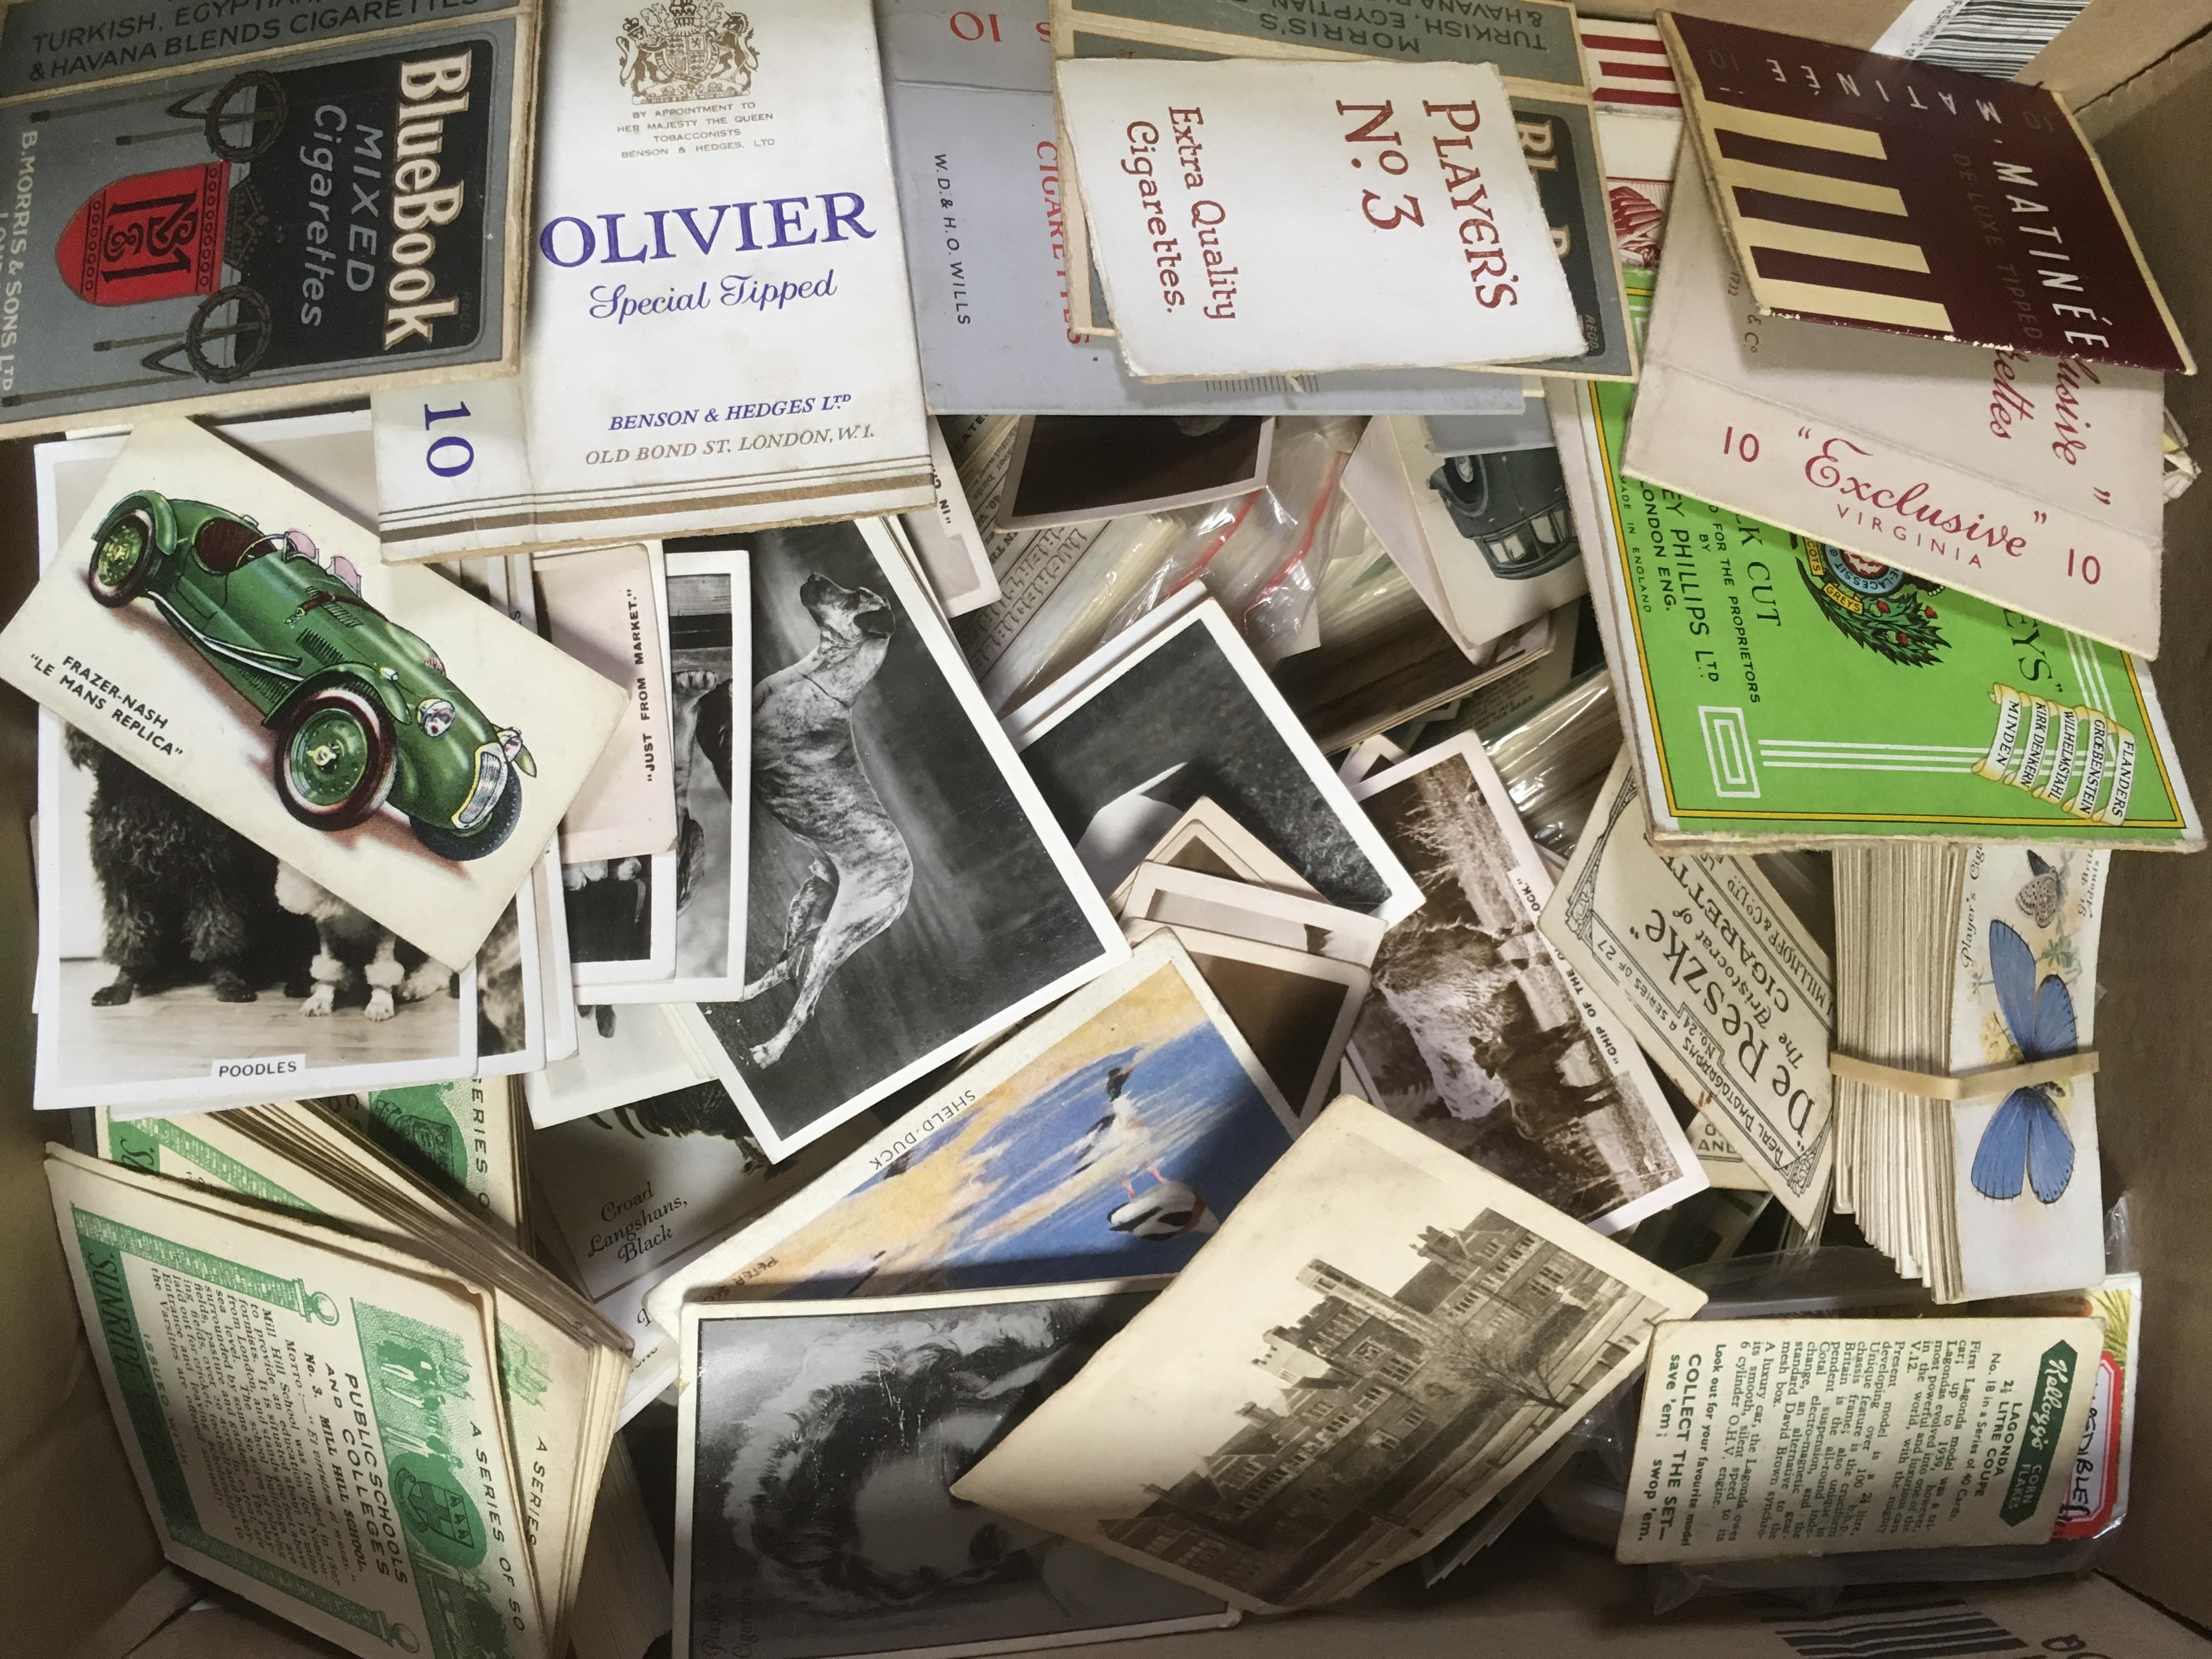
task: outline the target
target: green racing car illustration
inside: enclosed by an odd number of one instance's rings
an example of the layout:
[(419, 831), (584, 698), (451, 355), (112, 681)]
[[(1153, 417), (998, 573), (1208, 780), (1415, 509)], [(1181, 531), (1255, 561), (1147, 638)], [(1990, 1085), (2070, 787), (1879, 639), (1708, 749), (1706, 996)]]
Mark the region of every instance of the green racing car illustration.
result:
[(100, 605), (118, 610), (145, 598), (256, 712), (273, 734), (275, 784), (293, 817), (315, 829), (335, 832), (362, 823), (388, 803), (408, 817), (420, 842), (439, 856), (459, 861), (484, 857), (508, 839), (520, 812), (521, 775), (535, 775), (534, 762), (516, 729), (495, 726), (451, 679), (434, 649), (362, 599), (347, 560), (324, 560), (304, 532), (265, 532), (252, 520), (209, 504), (140, 491), (124, 497), (106, 514), (94, 538), (87, 583)]

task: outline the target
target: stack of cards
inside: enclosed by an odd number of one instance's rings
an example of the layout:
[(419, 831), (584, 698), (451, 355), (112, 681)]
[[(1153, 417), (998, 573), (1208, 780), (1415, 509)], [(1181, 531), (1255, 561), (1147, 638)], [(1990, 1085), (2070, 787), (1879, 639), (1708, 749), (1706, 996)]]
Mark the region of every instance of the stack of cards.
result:
[[(388, 1625), (449, 1618), (469, 1629), (478, 1602), (527, 1639), (520, 1651), (558, 1655), (628, 1361), (627, 1341), (556, 1279), (332, 1117), (295, 1104), (132, 1124), (100, 1120), (101, 1165), (50, 1148), (49, 1179), (104, 1376), (171, 1558), (358, 1652), (378, 1653)], [(362, 1498), (397, 1511), (376, 1559), (358, 1559), (351, 1525)], [(410, 1578), (440, 1588), (417, 1612), (389, 1600)], [(220, 1329), (234, 1363), (207, 1364), (204, 1334)], [(289, 1492), (282, 1528), (255, 1493)]]
[(2098, 948), (2109, 853), (2075, 847), (1956, 847), (1901, 842), (1837, 854), (1837, 1208), (1854, 1214), (1866, 1237), (1943, 1303), (2076, 1288), (2101, 1280), (2106, 1259), (2094, 1081)]
[(1340, 1061), (1370, 982), (1370, 969), (1386, 929), (1378, 917), (1325, 903), (1305, 880), (1210, 798), (1200, 797), (1116, 889), (1112, 899), (1132, 944), (1165, 932), (1183, 946), (1285, 1099), (1303, 1118), (1337, 1093)]
[(371, 1091), (364, 1097), (338, 1097), (318, 1102), (452, 1200), (499, 1230), (504, 1238), (527, 1249), (529, 1182), (525, 1168), (525, 1134), (520, 1091), (507, 1079), (463, 1079), (443, 1085)]

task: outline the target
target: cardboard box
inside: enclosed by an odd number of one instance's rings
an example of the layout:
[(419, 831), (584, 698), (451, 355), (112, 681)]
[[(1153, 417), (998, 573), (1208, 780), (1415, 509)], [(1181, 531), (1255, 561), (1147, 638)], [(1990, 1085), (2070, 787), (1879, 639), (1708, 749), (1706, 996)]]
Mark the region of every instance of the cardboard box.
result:
[[(2105, 939), (2101, 1088), (2113, 1103), (2102, 1133), (2112, 1191), (2127, 1194), (2148, 1297), (2132, 1512), (2101, 1578), (1960, 1586), (1920, 1595), (1933, 1616), (1964, 1620), (1984, 1653), (2212, 1659), (2212, 1648), (2177, 1618), (2211, 1623), (2212, 1427), (2201, 1407), (2212, 1364), (2212, 1237), (2202, 1222), (2212, 1170), (2203, 1092), (2212, 1071), (2212, 857), (2116, 859)], [(33, 719), (26, 700), (0, 690), (0, 1585), (9, 1590), (0, 1651), (26, 1656), (281, 1656), (315, 1651), (273, 1629), (241, 1630), (226, 1613), (179, 1613), (193, 1592), (161, 1564), (87, 1352), (45, 1196), (39, 1146), (58, 1126), (29, 1111), (31, 1050)], [(1337, 1659), (1372, 1653), (1542, 1655), (1550, 1659), (1782, 1659), (1862, 1651), (1842, 1632), (1894, 1595), (1853, 1591), (1827, 1615), (1783, 1616), (1776, 1607), (1703, 1600), (1655, 1621), (1644, 1577), (1582, 1549), (1547, 1543), (1532, 1530), (1430, 1597), (1386, 1583), (1342, 1612), (1121, 1645), (1117, 1659)], [(2095, 0), (2024, 72), (2066, 96), (2099, 149), (2185, 334), (2201, 349), (2212, 342), (2212, 216), (2203, 212), (2204, 134), (2212, 112), (2212, 0)], [(2212, 771), (2212, 492), (2199, 487), (2170, 508), (2160, 686), (2185, 765), (2201, 782)], [(1901, 10), (1898, 0), (1833, 0), (1811, 11), (1776, 0), (1688, 0), (1699, 13), (1870, 46)], [(0, 447), (0, 523), (15, 530), (0, 555), (0, 615), (11, 614), (35, 577), (28, 445)], [(2171, 405), (2185, 431), (2212, 433), (2212, 374), (2169, 383)], [(1882, 1648), (1887, 1659), (1968, 1650), (1932, 1643)], [(1649, 20), (1650, 4), (1600, 1), (1590, 12)]]

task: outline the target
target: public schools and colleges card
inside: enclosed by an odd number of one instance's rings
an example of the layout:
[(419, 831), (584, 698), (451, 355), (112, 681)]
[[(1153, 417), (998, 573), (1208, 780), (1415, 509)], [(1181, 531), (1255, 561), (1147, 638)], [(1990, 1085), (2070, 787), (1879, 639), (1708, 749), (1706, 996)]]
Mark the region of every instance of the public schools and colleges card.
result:
[(0, 431), (15, 434), (127, 419), (298, 404), (512, 369), (520, 349), (527, 150), (537, 78), (537, 0), (477, 0), (463, 20), (424, 5), (155, 5), (137, 0), (34, 0), (8, 7), (0, 30), (0, 149), (9, 206), (4, 297), (0, 297)]
[(1693, 1102), (1802, 1226), (1817, 1229), (1824, 1212), (1835, 1148), (1831, 1129), (1834, 1090), (1826, 1066), (1834, 1005), (1831, 963), (1749, 859), (1722, 854), (1668, 858), (1653, 850), (1634, 770), (1626, 752), (1620, 756), (1541, 917), (1541, 932), (1627, 1024), (1641, 1047)]
[(434, 558), (501, 549), (588, 544), (880, 514), (935, 500), (872, 21), (867, 0), (757, 0), (640, 6), (637, 0), (572, 0), (549, 19), (535, 197), (529, 323), (520, 376), (375, 400), (380, 532), (390, 558)]
[(1678, 1322), (1660, 1325), (1654, 1337), (1617, 1559), (1632, 1563), (1770, 1559), (1860, 1551), (2043, 1543), (2051, 1537), (2096, 1389), (2103, 1353), (2102, 1323), (2097, 1317), (1802, 1319)]
[(1146, 379), (1218, 377), (1410, 366), (1450, 367), (1555, 357), (1582, 349), (1582, 327), (1496, 69), (1483, 64), (1082, 59), (1056, 65), (1060, 117), (1080, 168), (1090, 246), (1130, 371)]
[(373, 1245), (293, 1227), (263, 1227), (201, 1202), (181, 1183), (170, 1191), (52, 1148), (46, 1167), (58, 1224), (99, 1370), (150, 1515), (170, 1559), (354, 1653), (380, 1659), (393, 1652), (536, 1659), (546, 1648), (520, 1523), (520, 1499), (501, 1416), (489, 1307), (459, 1281)]

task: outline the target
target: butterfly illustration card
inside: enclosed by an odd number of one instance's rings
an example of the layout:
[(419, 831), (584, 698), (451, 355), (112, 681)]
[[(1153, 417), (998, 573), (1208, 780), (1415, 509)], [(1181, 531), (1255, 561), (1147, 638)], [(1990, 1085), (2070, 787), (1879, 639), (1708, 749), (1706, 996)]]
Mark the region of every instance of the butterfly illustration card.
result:
[[(1959, 927), (1951, 1028), (1954, 1073), (2094, 1049), (2097, 954), (2109, 853), (2088, 849), (1985, 848), (1970, 853)], [(1953, 1227), (1964, 1296), (1974, 1300), (2100, 1282), (2106, 1271), (2094, 1077), (2087, 1075), (1958, 1102), (1950, 1110)]]

